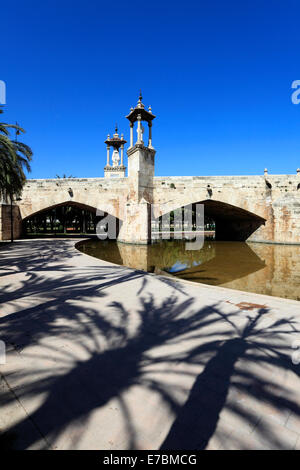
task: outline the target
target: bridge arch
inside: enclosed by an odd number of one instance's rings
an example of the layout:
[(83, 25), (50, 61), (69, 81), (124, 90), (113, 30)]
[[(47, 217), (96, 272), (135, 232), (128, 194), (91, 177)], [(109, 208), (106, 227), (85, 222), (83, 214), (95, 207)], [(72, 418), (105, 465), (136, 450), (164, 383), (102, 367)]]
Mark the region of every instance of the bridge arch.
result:
[(187, 204), (169, 203), (161, 207), (156, 213), (156, 217), (161, 216), (178, 209), (189, 205), (204, 204), (204, 216), (210, 219), (214, 220), (216, 228), (216, 240), (233, 241), (245, 241), (262, 225), (266, 224), (266, 219), (241, 207), (232, 205), (224, 202), (213, 199), (205, 199), (200, 201), (188, 202)]
[(87, 210), (96, 211), (97, 208), (106, 212), (119, 219), (119, 209), (117, 204), (115, 204), (115, 200), (103, 197), (97, 198), (91, 201), (87, 198), (82, 198), (76, 199), (70, 198), (68, 199), (59, 197), (55, 198), (51, 197), (51, 198), (42, 197), (44, 198), (36, 198), (29, 204), (26, 199), (19, 204), (20, 212), (21, 217), (23, 220), (27, 218), (37, 214), (42, 211), (46, 210), (66, 204), (75, 205), (79, 207), (86, 208)]
[(45, 233), (49, 234), (62, 233), (79, 233), (96, 233), (96, 227), (98, 223), (108, 215), (112, 216), (116, 221), (117, 234), (118, 233), (122, 223), (120, 219), (116, 217), (108, 211), (110, 208), (106, 203), (103, 208), (97, 208), (81, 202), (71, 200), (66, 200), (66, 201), (53, 204), (26, 215), (22, 220), (23, 228), (23, 233)]

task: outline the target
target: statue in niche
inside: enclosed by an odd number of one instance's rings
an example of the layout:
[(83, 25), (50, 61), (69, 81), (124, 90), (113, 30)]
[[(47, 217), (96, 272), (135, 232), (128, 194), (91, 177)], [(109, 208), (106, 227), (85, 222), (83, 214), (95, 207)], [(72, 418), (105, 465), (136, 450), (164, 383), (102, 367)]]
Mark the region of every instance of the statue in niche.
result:
[(113, 167), (115, 167), (119, 165), (120, 160), (119, 151), (116, 149), (114, 149), (112, 156)]
[[(143, 142), (143, 137), (145, 130), (141, 122), (140, 126), (140, 130), (141, 128), (140, 132), (141, 136), (140, 134), (140, 141)], [(139, 142), (139, 127), (137, 127), (137, 138)]]

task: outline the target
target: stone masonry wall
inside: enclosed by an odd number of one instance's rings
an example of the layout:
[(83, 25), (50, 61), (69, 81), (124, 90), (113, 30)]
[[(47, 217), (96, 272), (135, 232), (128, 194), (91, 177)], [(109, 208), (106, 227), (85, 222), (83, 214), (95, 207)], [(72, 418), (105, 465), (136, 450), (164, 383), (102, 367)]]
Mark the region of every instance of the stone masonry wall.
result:
[(101, 178), (74, 178), (70, 179), (59, 179), (29, 180), (25, 186), (22, 195), (22, 200), (20, 203), (20, 211), (23, 219), (37, 212), (58, 204), (73, 202), (78, 204), (107, 212), (114, 216), (122, 219), (122, 213), (127, 193), (127, 178), (113, 178), (109, 179)]
[[(132, 160), (133, 171), (130, 178), (86, 178), (29, 180), (23, 189), (22, 199), (19, 204), (20, 216), (16, 216), (16, 233), (20, 233), (21, 220), (35, 213), (56, 205), (71, 202), (90, 208), (98, 208), (122, 220), (130, 214), (129, 220), (134, 219), (130, 203), (141, 204), (154, 204), (154, 217), (191, 203), (203, 202), (207, 210), (215, 210), (219, 207), (218, 215), (228, 233), (240, 231), (246, 233), (253, 225), (254, 231), (248, 239), (252, 241), (259, 241), (285, 243), (300, 243), (300, 175), (222, 176), (158, 177), (150, 178), (154, 171), (154, 160), (147, 154), (143, 158), (134, 156)], [(121, 240), (137, 242), (137, 227), (127, 227), (123, 224)], [(142, 243), (146, 242), (145, 238), (148, 231), (143, 225), (149, 223), (148, 210), (141, 208), (141, 218), (139, 222), (143, 231)], [(8, 221), (5, 208), (3, 210), (0, 237), (7, 236)], [(142, 163), (146, 163), (150, 157), (149, 172), (144, 173), (145, 168), (140, 167)]]
[(219, 176), (197, 177), (154, 177), (154, 203), (161, 206), (161, 214), (181, 206), (196, 202), (211, 200), (225, 203), (242, 209), (263, 218), (266, 222), (257, 229), (249, 239), (253, 241), (264, 241), (284, 243), (300, 243), (300, 175), (264, 175), (260, 176)]

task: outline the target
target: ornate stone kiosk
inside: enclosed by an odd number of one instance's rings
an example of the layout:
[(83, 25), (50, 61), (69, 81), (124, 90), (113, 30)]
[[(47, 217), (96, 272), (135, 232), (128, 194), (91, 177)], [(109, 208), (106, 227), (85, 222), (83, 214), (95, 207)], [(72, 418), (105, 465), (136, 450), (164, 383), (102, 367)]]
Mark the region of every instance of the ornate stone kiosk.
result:
[[(128, 141), (124, 140), (123, 133), (119, 139), (118, 129), (117, 124), (115, 128), (115, 133), (111, 139), (109, 133), (105, 142), (107, 146), (107, 162), (104, 168), (104, 174), (105, 178), (116, 177), (125, 177), (126, 169), (123, 162), (124, 156), (124, 144)], [(113, 148), (112, 159), (112, 166), (110, 163), (110, 150), (111, 146)], [(121, 157), (120, 154), (120, 149), (121, 151)]]
[[(151, 207), (153, 201), (154, 158), (156, 153), (152, 145), (152, 122), (155, 117), (152, 113), (151, 106), (146, 110), (140, 93), (138, 102), (135, 108), (131, 108), (130, 113), (126, 116), (130, 123), (130, 146), (127, 151), (128, 159), (128, 192), (126, 205), (124, 209), (124, 218), (122, 227), (119, 234), (118, 240), (129, 243), (140, 243), (145, 244), (150, 242), (151, 238)], [(147, 122), (149, 131), (148, 140), (148, 145), (144, 144), (144, 136), (145, 130), (141, 122)], [(135, 144), (133, 136), (134, 126), (137, 121), (137, 140)]]

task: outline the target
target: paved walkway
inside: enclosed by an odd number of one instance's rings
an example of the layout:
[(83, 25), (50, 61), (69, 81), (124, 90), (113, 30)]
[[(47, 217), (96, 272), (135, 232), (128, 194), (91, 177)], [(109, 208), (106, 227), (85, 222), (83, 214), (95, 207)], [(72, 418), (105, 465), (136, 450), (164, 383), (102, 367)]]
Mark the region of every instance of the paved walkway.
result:
[(0, 444), (9, 448), (38, 449), (285, 449), (300, 448), (300, 365), (293, 364), (297, 351), (291, 348), (293, 340), (300, 342), (300, 311), (299, 302), (193, 284), (153, 275), (104, 262), (80, 253), (74, 248), (74, 240), (22, 240), (0, 248), (0, 338), (7, 343), (7, 363), (0, 366), (1, 378), (0, 403)]

